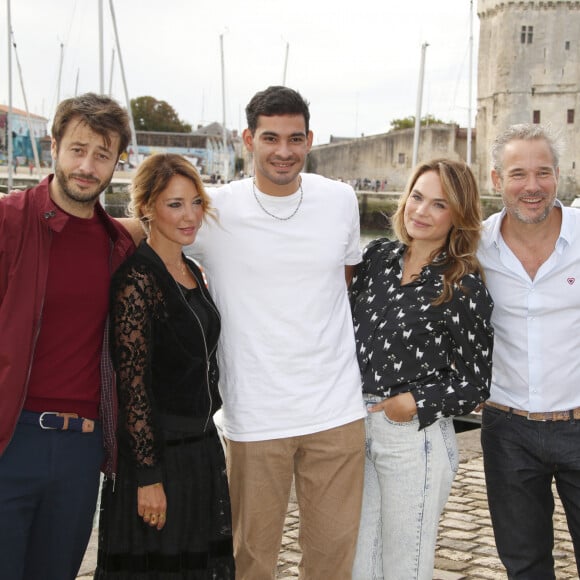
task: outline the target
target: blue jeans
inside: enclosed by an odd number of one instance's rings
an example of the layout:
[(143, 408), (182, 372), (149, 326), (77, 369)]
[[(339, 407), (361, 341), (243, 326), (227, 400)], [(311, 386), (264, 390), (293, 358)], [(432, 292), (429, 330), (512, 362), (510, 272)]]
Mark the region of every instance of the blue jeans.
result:
[[(418, 430), (418, 418), (404, 423), (393, 422), (382, 412), (368, 414), (366, 421), (366, 459), (362, 514), (352, 580), (381, 580), (386, 579), (431, 580), (433, 576), (435, 546), (440, 516), (448, 498), (458, 465), (458, 450), (452, 418), (442, 419), (422, 430)], [(382, 400), (366, 395), (367, 403)]]
[(91, 434), (71, 431), (45, 430), (33, 425), (18, 424), (11, 442), (0, 459), (0, 577), (4, 580), (75, 580), (90, 537), (98, 492), (100, 464), (103, 456), (102, 431), (99, 423), (95, 421), (95, 430)]
[(510, 579), (549, 580), (555, 578), (553, 554), (554, 536), (553, 523), (554, 501), (551, 484), (554, 479), (564, 508), (574, 547), (577, 567), (580, 557), (580, 423), (572, 421), (533, 421), (492, 408), (486, 407), (483, 412), (481, 437), (488, 498), (497, 549)]

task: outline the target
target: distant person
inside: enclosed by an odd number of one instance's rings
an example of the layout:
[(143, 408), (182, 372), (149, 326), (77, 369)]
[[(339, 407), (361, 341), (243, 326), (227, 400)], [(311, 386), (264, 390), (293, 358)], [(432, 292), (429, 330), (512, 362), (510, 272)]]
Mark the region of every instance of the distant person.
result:
[(563, 206), (557, 199), (560, 143), (542, 125), (513, 125), (495, 139), (492, 151), (492, 178), (495, 189), (503, 196), (504, 209), (486, 220), (479, 255), (495, 305), (492, 321), (496, 332), (491, 393), (483, 411), (481, 436), (489, 505), (498, 552), (510, 579), (554, 579), (553, 481), (563, 503), (580, 573), (580, 332), (580, 211)]
[(183, 256), (182, 247), (193, 242), (212, 209), (201, 179), (192, 165), (180, 155), (160, 154), (147, 158), (138, 169), (131, 188), (131, 208), (147, 232), (147, 239), (114, 275), (111, 290), (111, 343), (119, 395), (119, 467), (116, 479), (104, 481), (102, 493), (98, 559), (95, 579), (159, 579), (166, 578), (235, 580), (230, 509), (224, 454), (212, 416), (220, 406), (216, 352), (220, 326), (220, 317), (204, 283), (202, 273), (194, 263)]
[(481, 269), (475, 254), (481, 230), (481, 210), (476, 182), (468, 166), (461, 162), (439, 159), (417, 166), (393, 218), (396, 242), (383, 238), (369, 243), (353, 281), (351, 293), (358, 356), (368, 414), (366, 421), (367, 452), (362, 515), (353, 575), (354, 580), (430, 580), (433, 576), (435, 548), (440, 516), (447, 500), (458, 465), (458, 452), (452, 417), (467, 414), (488, 397), (493, 339), (490, 318), (493, 304), (481, 276)]
[(203, 265), (212, 295), (223, 317), (219, 350), (228, 471), (232, 504), (237, 580), (271, 580), (275, 573), (293, 476), (300, 512), (301, 575), (315, 580), (350, 579), (360, 516), (364, 457), (364, 411), (347, 290), (353, 267), (360, 259), (357, 197), (350, 186), (315, 175), (301, 173), (313, 140), (308, 105), (297, 91), (276, 85), (254, 95), (246, 109), (248, 127), (243, 134), (243, 142), (254, 158), (254, 177), (231, 183), (212, 192), (212, 203), (218, 212), (219, 223), (205, 223), (190, 251)]
[(56, 172), (25, 192), (14, 192), (0, 199), (0, 520), (0, 575), (3, 580), (71, 580), (76, 578), (92, 530), (101, 463), (106, 474), (112, 478), (115, 471), (115, 448), (114, 379), (106, 339), (109, 285), (112, 273), (135, 248), (127, 231), (110, 218), (97, 201), (110, 182), (118, 159), (130, 140), (128, 113), (110, 98), (89, 93), (60, 102), (53, 121), (51, 149)]

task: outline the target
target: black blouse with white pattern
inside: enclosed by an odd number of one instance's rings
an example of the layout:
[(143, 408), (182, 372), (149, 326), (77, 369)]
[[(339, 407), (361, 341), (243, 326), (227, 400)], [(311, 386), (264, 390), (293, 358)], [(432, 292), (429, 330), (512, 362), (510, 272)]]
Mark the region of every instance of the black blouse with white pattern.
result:
[(401, 263), (405, 245), (384, 238), (371, 242), (363, 252), (363, 261), (358, 267), (350, 290), (358, 357), (363, 385), (363, 392), (387, 398), (409, 391), (416, 400), (420, 429), (443, 417), (467, 414), (488, 397), (491, 377), (493, 338), (493, 329), (490, 322), (493, 302), (481, 278), (474, 274), (466, 275), (455, 289), (451, 300), (435, 307), (432, 303), (443, 290), (442, 265), (437, 265), (437, 260), (423, 268), (418, 278), (407, 284), (401, 285), (402, 270)]

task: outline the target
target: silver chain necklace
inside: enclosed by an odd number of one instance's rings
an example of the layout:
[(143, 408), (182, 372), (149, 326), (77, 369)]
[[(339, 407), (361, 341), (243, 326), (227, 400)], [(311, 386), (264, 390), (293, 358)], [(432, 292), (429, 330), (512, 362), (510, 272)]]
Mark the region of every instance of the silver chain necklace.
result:
[(285, 217), (281, 217), (274, 214), (267, 210), (264, 206), (260, 201), (256, 192), (255, 185), (255, 177), (252, 181), (252, 189), (254, 197), (260, 208), (268, 215), (278, 220), (282, 221), (286, 221), (294, 217), (298, 211), (302, 203), (303, 197), (302, 180), (300, 177), (299, 187), (300, 193), (300, 197), (297, 205), (293, 212), (289, 215)]

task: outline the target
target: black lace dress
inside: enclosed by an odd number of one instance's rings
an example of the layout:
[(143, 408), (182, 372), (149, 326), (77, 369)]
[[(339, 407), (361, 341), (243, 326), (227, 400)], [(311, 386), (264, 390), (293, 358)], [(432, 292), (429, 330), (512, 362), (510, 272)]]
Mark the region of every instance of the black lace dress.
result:
[[(119, 400), (119, 455), (116, 479), (107, 480), (103, 483), (99, 527), (99, 549), (95, 579), (164, 580), (235, 580), (231, 530), (231, 516), (223, 450), (212, 417), (221, 404), (217, 386), (216, 348), (220, 325), (219, 316), (203, 282), (199, 269), (189, 261), (190, 267), (198, 282), (198, 288), (189, 291), (179, 286), (169, 274), (157, 254), (146, 243), (142, 244), (113, 277), (111, 295), (111, 348), (116, 371)], [(147, 525), (137, 513), (137, 486), (162, 482), (167, 500), (166, 526), (160, 531)]]

